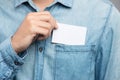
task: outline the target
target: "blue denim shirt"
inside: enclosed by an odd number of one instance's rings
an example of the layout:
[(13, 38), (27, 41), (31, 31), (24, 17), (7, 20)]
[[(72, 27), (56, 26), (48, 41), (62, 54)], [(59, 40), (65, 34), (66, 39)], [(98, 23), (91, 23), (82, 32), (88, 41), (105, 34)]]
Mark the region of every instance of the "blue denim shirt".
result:
[(87, 33), (86, 38), (85, 45), (71, 45), (57, 44), (51, 43), (52, 35), (48, 38), (46, 40), (40, 41), (36, 41), (29, 46), (25, 51), (21, 53), (23, 55), (17, 55), (11, 45), (11, 37), (16, 31), (17, 30), (27, 14), (31, 12), (38, 12), (41, 10), (31, 1), (33, 0), (0, 0), (0, 80), (119, 80), (120, 78), (120, 57), (119, 59), (120, 53), (120, 15), (119, 11), (115, 8), (113, 4), (106, 0), (55, 0), (52, 4), (47, 7), (46, 7), (45, 11), (49, 11), (53, 17), (57, 20), (57, 22), (73, 25), (80, 26), (85, 26), (87, 29)]

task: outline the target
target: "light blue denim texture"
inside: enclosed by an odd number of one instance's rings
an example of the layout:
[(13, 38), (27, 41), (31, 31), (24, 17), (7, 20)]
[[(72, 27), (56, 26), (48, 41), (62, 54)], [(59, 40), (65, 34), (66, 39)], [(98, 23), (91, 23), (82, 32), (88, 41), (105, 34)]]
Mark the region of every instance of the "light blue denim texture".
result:
[[(117, 9), (116, 9), (112, 3), (106, 0), (56, 0), (49, 6), (45, 9), (45, 11), (49, 11), (53, 17), (57, 20), (57, 22), (73, 25), (81, 26), (85, 26), (87, 29), (86, 41), (85, 45), (71, 45), (57, 44), (51, 43), (52, 35), (47, 39), (42, 41), (37, 41), (31, 44), (28, 49), (27, 49), (18, 56), (15, 52), (11, 45), (11, 37), (16, 31), (17, 30), (27, 14), (31, 12), (38, 12), (41, 10), (37, 7), (36, 7), (32, 0), (0, 0), (0, 80), (120, 80), (120, 25), (120, 14)], [(43, 51), (39, 52), (39, 48), (43, 48)]]

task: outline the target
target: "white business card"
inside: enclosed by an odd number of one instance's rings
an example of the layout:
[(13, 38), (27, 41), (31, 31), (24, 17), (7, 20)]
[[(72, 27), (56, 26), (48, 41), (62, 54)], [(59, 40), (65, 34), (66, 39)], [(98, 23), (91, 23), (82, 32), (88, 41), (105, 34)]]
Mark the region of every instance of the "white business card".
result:
[(87, 32), (87, 28), (83, 26), (78, 26), (70, 25), (66, 24), (58, 23), (58, 29), (57, 30), (53, 30), (52, 41), (52, 43), (57, 43), (69, 45), (85, 45), (86, 34)]

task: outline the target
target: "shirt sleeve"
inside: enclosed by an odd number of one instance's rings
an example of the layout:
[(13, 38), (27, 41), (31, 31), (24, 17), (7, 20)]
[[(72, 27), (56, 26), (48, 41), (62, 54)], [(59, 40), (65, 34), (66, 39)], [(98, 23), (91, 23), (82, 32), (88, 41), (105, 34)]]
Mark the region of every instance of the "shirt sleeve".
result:
[(109, 62), (107, 66), (105, 77), (105, 80), (119, 80), (120, 78), (120, 12), (114, 7), (112, 7), (110, 17), (106, 26), (113, 28), (112, 29), (113, 35), (111, 48)]
[(11, 41), (11, 37), (7, 39), (1, 43), (0, 44), (0, 80), (7, 80), (11, 78), (22, 64), (23, 64), (23, 59), (17, 55), (13, 48), (12, 49)]
[(96, 65), (97, 63), (96, 67), (97, 65), (96, 70), (97, 75), (96, 78), (98, 80), (119, 80), (120, 78), (120, 30), (119, 32), (120, 28), (120, 14), (118, 10), (112, 5), (111, 4), (111, 8), (109, 13), (108, 16), (104, 30), (103, 34), (101, 38), (99, 52), (99, 54), (97, 58)]

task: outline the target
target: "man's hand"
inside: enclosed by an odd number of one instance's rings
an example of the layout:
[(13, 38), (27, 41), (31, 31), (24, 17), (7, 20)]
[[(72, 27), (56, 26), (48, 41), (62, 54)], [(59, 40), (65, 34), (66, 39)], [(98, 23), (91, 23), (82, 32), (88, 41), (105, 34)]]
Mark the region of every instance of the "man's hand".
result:
[(45, 11), (46, 12), (39, 12), (29, 13), (26, 17), (17, 31), (13, 36), (12, 39), (12, 45), (14, 49), (17, 53), (21, 52), (28, 48), (31, 43), (35, 40), (38, 39), (38, 40), (42, 40), (48, 38), (48, 37), (51, 33), (52, 30), (57, 28), (57, 25), (55, 20), (51, 15), (49, 12)]

